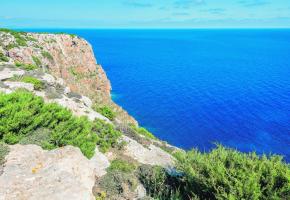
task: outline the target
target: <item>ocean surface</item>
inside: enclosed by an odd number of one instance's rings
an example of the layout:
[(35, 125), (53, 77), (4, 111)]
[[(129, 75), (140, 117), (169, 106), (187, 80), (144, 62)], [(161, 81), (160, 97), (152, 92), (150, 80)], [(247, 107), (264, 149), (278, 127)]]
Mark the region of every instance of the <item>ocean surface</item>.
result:
[(92, 45), (98, 61), (104, 68), (112, 84), (114, 100), (138, 120), (141, 125), (147, 128), (160, 138), (172, 144), (186, 149), (197, 148), (203, 151), (207, 151), (214, 147), (216, 142), (245, 152), (254, 151), (260, 154), (264, 153), (281, 154), (290, 162), (290, 30), (231, 30), (227, 30), (41, 30), (51, 32), (64, 32), (75, 33), (88, 40)]

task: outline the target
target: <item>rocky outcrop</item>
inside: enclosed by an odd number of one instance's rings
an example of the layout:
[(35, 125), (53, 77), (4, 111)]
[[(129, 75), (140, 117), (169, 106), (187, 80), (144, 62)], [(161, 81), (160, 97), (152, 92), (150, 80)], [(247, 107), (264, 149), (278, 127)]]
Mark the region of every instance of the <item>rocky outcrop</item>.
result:
[(34, 64), (48, 71), (53, 75), (59, 78), (62, 78), (71, 91), (90, 97), (94, 101), (100, 104), (111, 105), (118, 114), (117, 118), (122, 122), (137, 124), (136, 120), (120, 107), (113, 102), (110, 95), (111, 85), (101, 65), (98, 65), (93, 53), (91, 45), (83, 39), (76, 36), (64, 34), (47, 34), (25, 33), (18, 33), (18, 37), (20, 37), (25, 41), (25, 45), (17, 45), (17, 40), (10, 32), (0, 32), (0, 53), (7, 56), (11, 63), (18, 62), (28, 64)]
[(161, 166), (169, 169), (173, 167), (174, 165), (174, 158), (169, 154), (155, 145), (151, 144), (147, 147), (145, 147), (136, 141), (126, 136), (123, 136), (122, 139), (128, 144), (125, 146), (125, 150), (124, 154), (136, 160), (140, 163), (144, 164), (155, 165)]
[(10, 152), (6, 157), (6, 161), (3, 174), (0, 177), (0, 200), (48, 200), (55, 199), (53, 200), (74, 199), (91, 200), (95, 199), (92, 193), (92, 188), (95, 182), (95, 169), (91, 162), (85, 157), (83, 155), (78, 148), (69, 146), (51, 151), (42, 150), (41, 147), (34, 145), (28, 145), (24, 146), (20, 145), (10, 146)]

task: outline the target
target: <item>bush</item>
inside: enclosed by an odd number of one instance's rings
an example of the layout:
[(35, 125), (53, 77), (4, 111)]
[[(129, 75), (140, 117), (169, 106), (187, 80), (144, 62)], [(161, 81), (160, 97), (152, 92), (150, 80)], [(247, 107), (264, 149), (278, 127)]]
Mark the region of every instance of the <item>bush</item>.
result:
[(25, 64), (18, 61), (15, 61), (15, 65), (20, 68), (25, 70), (29, 71), (33, 70), (38, 69), (38, 66), (37, 66), (33, 64)]
[(281, 157), (277, 156), (272, 156), (268, 158), (265, 156), (260, 157), (253, 153), (246, 154), (220, 146), (208, 153), (201, 153), (196, 150), (189, 151), (188, 153), (179, 153), (176, 155), (177, 159), (177, 168), (184, 174), (183, 179), (185, 185), (183, 188), (182, 194), (187, 194), (193, 197), (195, 195), (201, 199), (254, 199), (252, 200), (259, 199), (265, 200), (272, 199), (290, 199), (290, 174), (289, 165), (283, 163)]
[(0, 62), (8, 62), (9, 60), (1, 51), (0, 54)]
[(147, 138), (152, 139), (156, 139), (156, 137), (150, 132), (146, 129), (142, 127), (138, 127), (133, 125), (130, 127), (138, 134), (145, 136)]
[(48, 59), (48, 60), (52, 61), (53, 59), (52, 55), (48, 52), (46, 51), (42, 51), (41, 53), (43, 57)]
[(109, 106), (102, 106), (94, 105), (93, 109), (97, 112), (101, 114), (111, 120), (114, 120), (116, 116), (116, 113), (114, 112), (113, 111)]
[(39, 58), (35, 56), (32, 56), (32, 58), (34, 62), (36, 65), (36, 66), (40, 67), (41, 66), (41, 62)]
[[(45, 104), (42, 98), (34, 96), (32, 93), (22, 90), (17, 90), (19, 91), (9, 94), (4, 94), (0, 93), (0, 140), (2, 140), (9, 144), (14, 144), (24, 140), (25, 137), (35, 138), (38, 141), (44, 138), (42, 146), (48, 149), (69, 145), (79, 147), (83, 154), (89, 158), (93, 156), (96, 144), (99, 144), (102, 150), (107, 150), (112, 145), (116, 143), (120, 133), (114, 129), (112, 125), (107, 124), (101, 120), (97, 120), (94, 122), (90, 121), (85, 117), (74, 117), (70, 111), (56, 104)], [(33, 133), (40, 128), (44, 128), (48, 129), (49, 139), (42, 135), (39, 140), (35, 135), (32, 137)]]
[(118, 159), (112, 161), (110, 167), (109, 166), (108, 171), (120, 171), (124, 172), (129, 173), (133, 172), (136, 168), (136, 166), (134, 164), (124, 160)]
[(0, 31), (1, 32), (3, 32), (11, 34), (13, 37), (14, 35), (15, 41), (16, 39), (16, 44), (10, 44), (10, 46), (9, 47), (5, 47), (10, 49), (12, 48), (20, 46), (27, 46), (27, 40), (25, 36), (25, 33), (23, 32), (16, 31), (8, 29), (1, 28)]
[(21, 144), (25, 145), (30, 144), (34, 144), (43, 147), (43, 148), (46, 147), (47, 143), (49, 143), (50, 139), (51, 130), (50, 130), (46, 128), (39, 128), (33, 131), (32, 131), (26, 135), (27, 136), (23, 138), (18, 142)]
[(145, 187), (147, 194), (155, 199), (172, 200), (170, 199), (175, 200), (182, 199), (179, 193), (180, 182), (179, 181), (176, 177), (169, 175), (167, 171), (161, 167), (157, 166), (143, 165), (138, 168), (138, 176), (140, 181), (143, 185)]
[(45, 88), (43, 87), (45, 87), (43, 82), (40, 80), (36, 78), (28, 76), (24, 76), (21, 81), (26, 83), (30, 83), (33, 84), (35, 90), (40, 90)]
[(100, 147), (100, 151), (105, 152), (111, 147), (113, 147), (116, 145), (117, 145), (118, 138), (122, 135), (121, 132), (117, 131), (114, 127), (113, 125), (105, 123), (105, 122), (97, 118), (93, 124), (93, 130), (96, 131), (98, 130), (98, 135), (99, 139), (98, 139), (97, 143)]
[(100, 189), (102, 189), (107, 195), (107, 199), (134, 199), (132, 198), (127, 198), (131, 195), (129, 194), (132, 193), (136, 190), (138, 183), (138, 179), (132, 174), (127, 173), (119, 171), (109, 171), (107, 174), (100, 178), (99, 183)]
[(4, 144), (6, 143), (0, 142), (0, 165), (2, 165), (5, 161), (5, 156), (9, 153), (9, 149), (8, 145)]

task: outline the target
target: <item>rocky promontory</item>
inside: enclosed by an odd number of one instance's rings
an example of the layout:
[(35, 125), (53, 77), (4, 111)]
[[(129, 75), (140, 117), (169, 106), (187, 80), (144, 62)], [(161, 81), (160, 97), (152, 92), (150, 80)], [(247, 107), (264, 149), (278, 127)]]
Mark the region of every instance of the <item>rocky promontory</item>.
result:
[(0, 29), (0, 200), (109, 200), (149, 200), (236, 199), (290, 199), (290, 166), (279, 155), (259, 155), (254, 152), (244, 153), (219, 145), (209, 152), (201, 152), (196, 149), (185, 151), (161, 141), (146, 129), (139, 126), (135, 119), (112, 101), (110, 93), (111, 85), (101, 65), (97, 64), (91, 47), (85, 40), (74, 35), (60, 34), (29, 33)]

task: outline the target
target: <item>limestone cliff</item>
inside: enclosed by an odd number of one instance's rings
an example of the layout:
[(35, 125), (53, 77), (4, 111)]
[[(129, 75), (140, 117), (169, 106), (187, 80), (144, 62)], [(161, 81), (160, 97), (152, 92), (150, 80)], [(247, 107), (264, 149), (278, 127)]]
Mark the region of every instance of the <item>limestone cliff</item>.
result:
[[(143, 130), (140, 132), (138, 127), (129, 125), (126, 123), (136, 123), (133, 118), (111, 101), (110, 92), (111, 86), (101, 66), (97, 65), (90, 46), (86, 41), (75, 36), (65, 35), (21, 33), (0, 30), (0, 94), (3, 96), (16, 93), (24, 89), (33, 95), (38, 96), (46, 103), (55, 103), (70, 110), (73, 115), (94, 123), (98, 120), (102, 121), (103, 126), (87, 126), (89, 135), (93, 133), (103, 135), (101, 140), (109, 146), (107, 152), (101, 152), (101, 143), (94, 143), (93, 156), (88, 160), (80, 151), (80, 146), (86, 147), (85, 138), (76, 143), (72, 142), (64, 145), (57, 146), (51, 151), (45, 150), (40, 147), (51, 138), (52, 133), (48, 126), (43, 127), (39, 125), (29, 130), (28, 134), (19, 134), (21, 127), (29, 124), (18, 122), (14, 115), (22, 112), (11, 112), (11, 108), (18, 107), (31, 109), (31, 106), (9, 106), (4, 115), (2, 108), (0, 130), (0, 200), (37, 199), (82, 199), (89, 200), (94, 199), (125, 200), (149, 198), (144, 185), (139, 179), (139, 174), (148, 171), (154, 166), (170, 169), (174, 168), (175, 159), (169, 152), (175, 151), (175, 148), (157, 139)], [(109, 104), (119, 111), (118, 120), (111, 120), (103, 115), (93, 108), (94, 102), (101, 104)], [(5, 121), (11, 114), (16, 121), (16, 125), (21, 124), (20, 128), (13, 129), (17, 134), (21, 135), (20, 140), (5, 140), (3, 136), (12, 135), (9, 131), (3, 131), (13, 123)], [(110, 132), (104, 128), (106, 124), (120, 133), (114, 145), (110, 145)], [(63, 136), (68, 135), (73, 130), (68, 130)], [(1, 104), (2, 106), (12, 101), (8, 100)], [(68, 137), (71, 141), (79, 137)], [(125, 166), (125, 172), (119, 165)], [(59, 127), (64, 128), (61, 121)], [(93, 132), (96, 128), (101, 132)]]
[(93, 53), (91, 45), (83, 39), (74, 35), (60, 34), (47, 34), (25, 33), (2, 31), (0, 34), (0, 53), (8, 57), (10, 62), (13, 63), (35, 64), (57, 77), (62, 78), (71, 91), (90, 97), (95, 103), (108, 105), (114, 109), (117, 114), (117, 118), (120, 122), (127, 123), (137, 124), (136, 120), (132, 117), (124, 110), (113, 102), (110, 95), (111, 85), (101, 65), (97, 64), (96, 60)]

